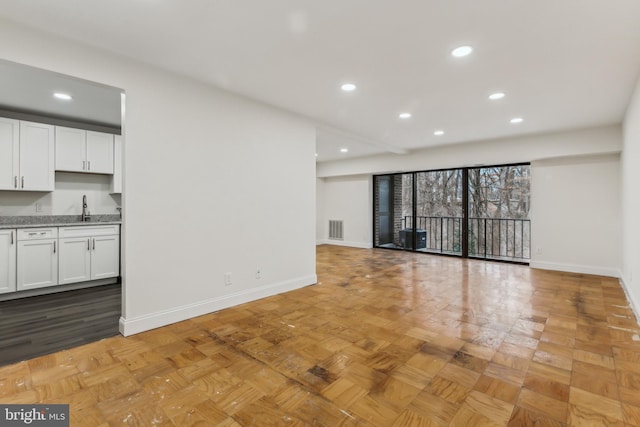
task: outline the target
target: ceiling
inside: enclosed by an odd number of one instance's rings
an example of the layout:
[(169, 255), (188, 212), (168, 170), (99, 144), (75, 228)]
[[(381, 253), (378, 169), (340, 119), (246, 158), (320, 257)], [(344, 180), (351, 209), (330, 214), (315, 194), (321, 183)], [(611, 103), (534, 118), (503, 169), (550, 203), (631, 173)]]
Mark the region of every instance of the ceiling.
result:
[[(518, 0), (200, 0), (113, 0), (101, 2), (82, 0), (2, 0), (1, 17), (134, 58), (314, 119), (318, 124), (318, 161), (388, 152), (399, 153), (438, 145), (620, 123), (640, 72), (640, 0), (576, 0), (548, 1)], [(450, 51), (460, 45), (472, 45), (474, 52), (465, 58), (452, 58)], [(356, 91), (346, 93), (339, 88), (346, 81), (357, 85)], [(489, 94), (500, 91), (507, 95), (501, 100), (489, 101)], [(411, 112), (411, 119), (399, 119), (400, 112)], [(523, 123), (510, 124), (513, 117), (523, 117)], [(444, 130), (444, 135), (434, 136), (434, 130)], [(339, 148), (349, 148), (349, 153), (341, 153)]]
[[(121, 127), (121, 90), (108, 86), (0, 59), (0, 109), (50, 116), (58, 118), (77, 120), (93, 124), (114, 127)], [(64, 93), (73, 97), (71, 102), (57, 99), (52, 95), (55, 93)]]

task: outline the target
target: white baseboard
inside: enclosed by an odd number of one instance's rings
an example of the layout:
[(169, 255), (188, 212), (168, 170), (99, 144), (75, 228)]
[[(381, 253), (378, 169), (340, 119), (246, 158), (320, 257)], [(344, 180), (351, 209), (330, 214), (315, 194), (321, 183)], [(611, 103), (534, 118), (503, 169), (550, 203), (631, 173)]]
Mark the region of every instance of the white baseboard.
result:
[(325, 240), (317, 240), (316, 244), (319, 245), (325, 244), (329, 245), (342, 246), (360, 248), (366, 249), (370, 249), (373, 247), (372, 243), (360, 242), (356, 242), (337, 240), (327, 239)]
[(586, 274), (605, 276), (619, 278), (621, 273), (618, 269), (598, 266), (591, 266), (568, 264), (546, 262), (544, 261), (532, 261), (530, 263), (530, 267), (539, 269), (561, 271), (566, 272)]
[(130, 318), (121, 317), (119, 323), (119, 330), (122, 335), (127, 336), (164, 326), (227, 308), (259, 299), (300, 288), (317, 283), (317, 275), (311, 275), (279, 283), (265, 286), (218, 297), (207, 300), (141, 316)]
[(626, 295), (627, 300), (629, 301), (629, 305), (635, 316), (636, 320), (640, 323), (640, 311), (638, 310), (639, 306), (633, 298), (633, 294), (630, 293), (628, 285), (628, 281), (625, 280), (624, 275), (620, 271), (619, 280), (622, 288)]

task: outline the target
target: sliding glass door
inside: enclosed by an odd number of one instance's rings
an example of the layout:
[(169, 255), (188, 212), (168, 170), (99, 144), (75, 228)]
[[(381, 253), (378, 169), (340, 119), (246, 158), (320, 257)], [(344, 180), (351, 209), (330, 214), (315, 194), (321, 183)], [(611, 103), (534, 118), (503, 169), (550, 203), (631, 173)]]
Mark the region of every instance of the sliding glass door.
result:
[(530, 221), (529, 217), (530, 197), (530, 165), (511, 165), (494, 167), (472, 168), (468, 170), (469, 194), (469, 215), (468, 222), (469, 256), (474, 257), (492, 259), (522, 261), (530, 259)]
[(422, 244), (415, 249), (425, 252), (436, 252), (460, 255), (462, 250), (462, 238), (463, 176), (461, 169), (445, 170), (416, 173), (416, 201), (417, 213), (416, 222), (419, 235), (418, 242)]
[(374, 246), (379, 247), (469, 257), (521, 262), (527, 262), (530, 257), (530, 235), (529, 202), (530, 169), (528, 164), (413, 172), (374, 176)]

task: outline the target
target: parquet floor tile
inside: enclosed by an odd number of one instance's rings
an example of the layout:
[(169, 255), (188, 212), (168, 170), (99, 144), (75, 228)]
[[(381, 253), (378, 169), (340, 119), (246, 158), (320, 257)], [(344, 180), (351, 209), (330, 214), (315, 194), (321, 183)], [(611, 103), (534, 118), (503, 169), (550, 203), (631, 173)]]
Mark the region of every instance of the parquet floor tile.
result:
[(393, 251), (323, 246), (317, 247), (318, 284), (128, 337), (115, 337), (0, 368), (0, 403), (69, 403), (72, 426), (124, 426), (324, 426), (397, 427), (471, 426), (558, 427), (583, 426), (640, 426), (640, 343), (637, 339), (640, 329), (618, 280), (612, 278), (537, 270), (522, 266)]

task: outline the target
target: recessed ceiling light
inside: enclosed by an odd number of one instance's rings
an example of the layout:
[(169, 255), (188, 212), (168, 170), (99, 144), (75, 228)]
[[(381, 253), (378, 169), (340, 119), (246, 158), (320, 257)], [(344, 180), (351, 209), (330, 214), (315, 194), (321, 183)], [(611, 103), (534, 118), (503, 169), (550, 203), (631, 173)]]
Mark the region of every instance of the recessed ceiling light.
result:
[(492, 94), (487, 97), (491, 100), (497, 100), (501, 99), (505, 97), (505, 93), (501, 92), (497, 92)]
[(464, 57), (472, 53), (473, 49), (471, 46), (461, 46), (456, 48), (451, 51), (451, 55), (455, 57)]
[(442, 130), (437, 130), (432, 133), (436, 136), (439, 136), (444, 135), (444, 131)]
[(64, 100), (68, 100), (67, 101), (72, 99), (72, 96), (69, 95), (64, 93), (54, 93), (53, 96), (58, 99)]
[(345, 153), (346, 153), (350, 150), (347, 148), (342, 148), (341, 147), (340, 152)]
[(342, 83), (341, 89), (346, 92), (350, 92), (355, 90), (356, 89), (356, 85), (352, 83), (344, 83), (343, 85)]
[(412, 114), (410, 113), (404, 112), (399, 114), (399, 118), (404, 119), (408, 119), (412, 117)]
[(315, 153), (315, 157), (318, 157), (318, 153)]
[(519, 117), (515, 117), (517, 118), (512, 118), (510, 121), (510, 123), (515, 124), (521, 123), (523, 122), (523, 118)]

